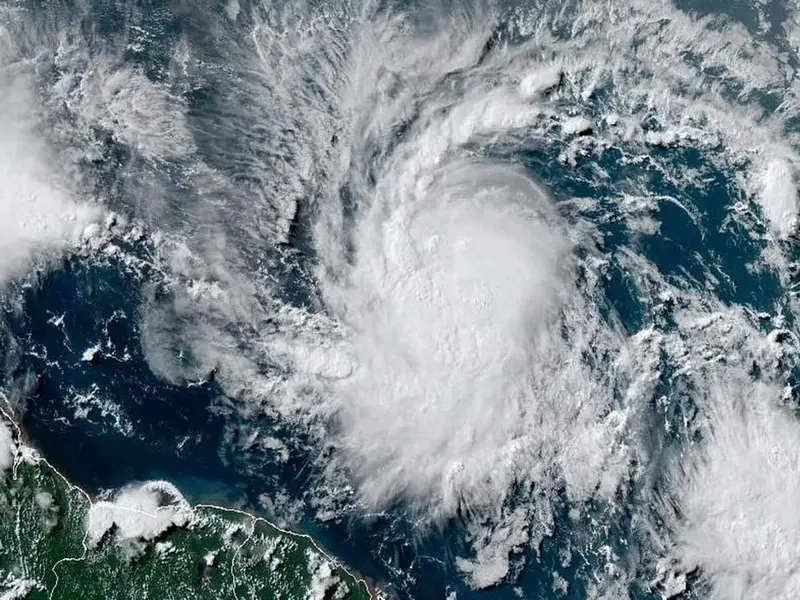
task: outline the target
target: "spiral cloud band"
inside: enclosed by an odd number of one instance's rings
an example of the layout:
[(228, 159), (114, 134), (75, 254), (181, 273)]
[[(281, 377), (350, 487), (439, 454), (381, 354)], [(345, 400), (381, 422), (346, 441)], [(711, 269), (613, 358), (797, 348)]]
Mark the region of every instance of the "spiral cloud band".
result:
[(444, 503), (441, 509), (449, 514), (456, 506), (459, 493), (508, 474), (495, 468), (513, 456), (526, 433), (521, 427), (536, 400), (530, 396), (537, 375), (530, 370), (548, 352), (548, 337), (563, 298), (567, 244), (556, 223), (547, 196), (520, 172), (498, 165), (464, 165), (446, 173), (401, 205), (373, 207), (382, 217), (367, 216), (356, 234), (357, 254), (353, 270), (335, 300), (336, 311), (352, 329), (352, 341), (358, 364), (353, 376), (341, 382), (339, 391), (345, 398), (341, 417), (346, 446), (364, 479), (367, 494), (375, 503), (402, 491), (420, 500), (432, 494)]
[[(633, 598), (643, 582), (666, 598), (682, 592), (698, 567), (715, 597), (797, 597), (792, 543), (800, 530), (788, 507), (800, 493), (785, 474), (796, 470), (796, 418), (778, 405), (796, 397), (800, 359), (797, 350), (797, 175), (800, 171), (796, 64), (800, 11), (790, 11), (778, 32), (761, 2), (759, 31), (775, 33), (777, 46), (730, 16), (689, 13), (667, 0), (415, 3), (329, 2), (231, 3), (196, 10), (197, 32), (184, 31), (166, 46), (159, 78), (124, 59), (141, 40), (95, 48), (71, 7), (52, 15), (53, 30), (8, 18), (0, 31), (0, 67), (36, 47), (35, 56), (0, 74), (10, 92), (0, 103), (0, 173), (7, 182), (0, 198), (0, 282), (100, 231), (94, 221), (108, 209), (103, 231), (118, 231), (95, 258), (123, 266), (142, 287), (136, 322), (149, 371), (173, 387), (211, 389), (210, 410), (224, 421), (220, 453), (281, 518), (348, 522), (378, 541), (367, 552), (390, 572), (395, 568), (394, 540), (439, 545), (429, 558), (458, 570), (473, 588), (517, 582), (524, 564), (540, 551), (555, 593), (583, 597)], [(407, 578), (427, 583), (416, 554)]]

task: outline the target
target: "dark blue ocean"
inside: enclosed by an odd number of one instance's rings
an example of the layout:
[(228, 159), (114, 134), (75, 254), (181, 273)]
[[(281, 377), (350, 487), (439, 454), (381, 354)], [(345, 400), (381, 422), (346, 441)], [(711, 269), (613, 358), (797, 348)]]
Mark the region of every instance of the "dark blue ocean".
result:
[[(260, 511), (258, 497), (286, 491), (292, 498), (308, 501), (309, 490), (321, 482), (309, 452), (285, 426), (260, 416), (258, 422), (242, 423), (237, 414), (238, 399), (228, 398), (211, 371), (193, 384), (168, 384), (150, 371), (142, 347), (142, 307), (150, 298), (171, 294), (167, 283), (155, 269), (132, 268), (114, 257), (74, 256), (5, 290), (4, 333), (0, 355), (6, 366), (3, 388), (14, 391), (25, 436), (67, 478), (94, 494), (140, 480), (165, 479), (174, 483), (194, 502), (213, 502)], [(567, 220), (576, 219), (570, 198), (595, 198), (597, 225), (602, 234), (602, 251), (613, 258), (621, 248), (633, 248), (679, 286), (712, 287), (713, 294), (726, 305), (742, 305), (755, 312), (770, 311), (787, 291), (772, 271), (747, 269), (758, 260), (765, 246), (729, 215), (731, 206), (742, 199), (731, 174), (718, 171), (707, 154), (726, 149), (653, 148), (651, 152), (677, 169), (692, 168), (703, 174), (703, 187), (678, 188), (648, 161), (623, 165), (612, 149), (599, 156), (580, 156), (574, 166), (557, 160), (566, 145), (558, 140), (536, 140), (513, 148), (500, 142), (483, 149), (484, 156), (522, 167), (544, 185)], [(309, 507), (294, 527), (310, 534), (347, 565), (398, 598), (441, 599), (453, 590), (463, 599), (552, 598), (552, 572), (557, 571), (570, 585), (561, 598), (580, 599), (587, 597), (587, 580), (601, 559), (582, 554), (570, 544), (574, 527), (584, 526), (569, 519), (566, 499), (561, 499), (553, 535), (544, 542), (538, 557), (530, 550), (514, 559), (519, 571), (516, 583), (478, 592), (468, 589), (453, 559), (470, 553), (463, 524), (454, 519), (441, 529), (420, 531), (403, 517), (403, 506), (365, 521), (355, 510), (323, 524)], [(237, 144), (236, 134), (219, 128), (214, 116), (219, 104), (228, 101), (224, 68), (226, 56), (214, 36), (234, 35), (235, 29), (212, 26), (223, 6), (161, 1), (142, 3), (103, 0), (84, 5), (26, 2), (30, 10), (42, 12), (42, 26), (56, 30), (75, 7), (90, 48), (116, 48), (122, 59), (140, 67), (152, 81), (168, 81), (168, 65), (179, 39), (186, 38), (219, 68), (184, 94), (199, 151), (227, 170), (219, 144)], [(84, 165), (87, 184), (122, 214), (136, 214), (135, 193), (142, 191), (136, 175), (149, 173), (124, 144), (99, 130), (100, 156)], [(633, 275), (612, 260), (604, 286), (607, 313), (617, 315), (630, 335), (653, 322), (668, 330), (671, 316), (654, 310), (650, 299), (639, 297)], [(300, 206), (288, 244), (279, 251), (294, 258), (275, 273), (283, 283), (284, 300), (302, 307), (315, 307), (313, 284), (306, 276), (313, 261), (310, 218)], [(652, 218), (661, 224), (657, 234), (631, 233), (616, 208), (618, 191), (632, 180), (646, 181), (653, 195), (674, 198), (694, 210), (695, 221), (673, 202), (662, 200)], [(283, 463), (241, 448), (241, 439), (255, 426), (288, 443), (289, 459)], [(636, 538), (629, 515), (620, 510), (612, 530), (604, 532), (609, 544), (636, 566)], [(120, 431), (113, 415), (90, 403), (88, 412), (76, 416), (76, 395), (92, 394), (118, 407), (129, 429)], [(651, 441), (655, 458), (686, 441), (653, 425)], [(125, 49), (125, 36), (133, 24), (149, 32), (143, 47), (134, 52)], [(128, 256), (146, 256), (149, 244), (115, 240)], [(632, 591), (641, 600), (660, 597), (643, 582)], [(43, 91), (58, 68), (38, 74)], [(85, 349), (102, 345), (92, 361), (82, 360)], [(669, 371), (665, 368), (661, 390), (669, 395)], [(191, 193), (177, 185), (166, 192), (178, 196)], [(636, 504), (640, 491), (634, 487), (626, 501)], [(598, 180), (597, 165), (611, 176)], [(688, 416), (677, 412), (669, 417), (677, 422)], [(565, 551), (572, 559), (568, 567), (562, 566)], [(266, 263), (275, 249), (263, 248)], [(728, 5), (709, 6), (705, 10), (724, 10)], [(749, 13), (743, 10), (737, 17), (747, 21)], [(595, 93), (601, 106), (603, 88)]]
[[(316, 479), (309, 459), (296, 449), (287, 463), (271, 464), (261, 456), (248, 456), (230, 439), (233, 408), (213, 378), (194, 387), (168, 385), (150, 372), (140, 346), (139, 309), (145, 289), (153, 283), (119, 263), (72, 258), (64, 261), (60, 267), (40, 275), (31, 285), (14, 291), (22, 298), (20, 306), (4, 316), (17, 346), (6, 358), (16, 363), (8, 387), (27, 387), (22, 423), (30, 442), (70, 479), (94, 494), (136, 481), (159, 478), (173, 481), (190, 499), (258, 509), (257, 495), (286, 489), (301, 499)], [(460, 597), (515, 598), (511, 587), (473, 593), (463, 585), (451, 559), (467, 551), (459, 523), (450, 523), (443, 531), (421, 535), (401, 519), (379, 519), (366, 524), (349, 515), (334, 523), (320, 524), (310, 511), (296, 527), (311, 534), (326, 548), (358, 572), (403, 597), (440, 598), (449, 590), (457, 590)], [(774, 277), (748, 274), (742, 264), (758, 252), (745, 233), (718, 234), (723, 216), (725, 175), (717, 173), (718, 183), (710, 191), (662, 189), (662, 193), (685, 197), (704, 211), (701, 231), (668, 202), (661, 207), (662, 235), (637, 241), (644, 253), (666, 273), (674, 271), (701, 280), (708, 265), (729, 275), (716, 292), (727, 302), (744, 304), (758, 311), (768, 310), (781, 289)], [(557, 570), (571, 583), (568, 598), (585, 598), (582, 583), (587, 565), (576, 559), (569, 570), (559, 567), (559, 552), (569, 540), (571, 524), (564, 514), (553, 537), (544, 542), (540, 560), (530, 555), (517, 585), (532, 597), (549, 592), (552, 571)], [(606, 283), (609, 302), (633, 333), (654, 318), (634, 295), (627, 273), (617, 268)], [(125, 435), (114, 427), (114, 421), (94, 407), (86, 418), (76, 418), (67, 401), (75, 392), (92, 390), (118, 403), (134, 426), (134, 435)], [(550, 172), (553, 195), (604, 194), (604, 190), (559, 175), (547, 153), (518, 157), (535, 173)], [(610, 222), (605, 240), (611, 245), (632, 243)], [(92, 362), (81, 361), (83, 352), (101, 341), (105, 346)], [(697, 152), (687, 152), (674, 159), (699, 164), (701, 158)], [(397, 581), (394, 568), (413, 577), (415, 582)], [(278, 423), (262, 423), (263, 428), (282, 434)], [(625, 516), (620, 514), (620, 531), (626, 530)], [(124, 360), (112, 359), (108, 354), (130, 356)], [(59, 315), (65, 315), (60, 326), (52, 322)], [(641, 590), (640, 598), (658, 597)]]

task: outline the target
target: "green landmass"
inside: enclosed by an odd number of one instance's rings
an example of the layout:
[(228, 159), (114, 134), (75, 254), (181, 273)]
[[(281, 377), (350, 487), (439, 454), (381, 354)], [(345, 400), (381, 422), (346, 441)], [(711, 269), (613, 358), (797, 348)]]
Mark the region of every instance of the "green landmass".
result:
[[(101, 505), (71, 484), (34, 451), (18, 443), (15, 432), (13, 446), (13, 466), (4, 470), (0, 455), (0, 600), (116, 600), (246, 600), (257, 599), (370, 600), (368, 588), (320, 550), (309, 537), (280, 530), (266, 521), (240, 511), (202, 505), (185, 508), (185, 522), (170, 525), (153, 537), (133, 538), (124, 525), (112, 525), (95, 538), (89, 535), (90, 517)], [(115, 509), (112, 501), (104, 503), (112, 515)], [(126, 518), (136, 519), (136, 511), (126, 511)]]

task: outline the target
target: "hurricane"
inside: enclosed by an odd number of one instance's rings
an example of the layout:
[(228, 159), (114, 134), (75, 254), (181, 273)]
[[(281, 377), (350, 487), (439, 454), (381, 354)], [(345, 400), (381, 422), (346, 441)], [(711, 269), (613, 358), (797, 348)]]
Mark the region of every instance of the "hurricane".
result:
[[(21, 0), (0, 3), (0, 366), (0, 386), (30, 439), (69, 477), (103, 497), (103, 533), (116, 518), (108, 508), (164, 488), (181, 501), (218, 496), (311, 535), (390, 598), (795, 598), (800, 528), (791, 508), (799, 497), (797, 396), (798, 52), (800, 13), (792, 3), (635, 0), (376, 2), (371, 0), (179, 2)], [(120, 524), (156, 539), (172, 522)]]

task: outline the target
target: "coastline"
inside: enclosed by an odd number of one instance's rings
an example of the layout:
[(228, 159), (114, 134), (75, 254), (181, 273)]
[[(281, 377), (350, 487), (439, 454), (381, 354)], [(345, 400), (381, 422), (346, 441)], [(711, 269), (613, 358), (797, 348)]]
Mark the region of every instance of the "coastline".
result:
[[(235, 563), (241, 550), (253, 536), (257, 525), (263, 524), (286, 538), (298, 540), (310, 545), (315, 551), (364, 590), (370, 600), (381, 600), (387, 598), (386, 594), (378, 590), (373, 582), (368, 581), (366, 577), (352, 570), (340, 560), (327, 551), (309, 534), (282, 527), (261, 516), (242, 509), (210, 503), (191, 503), (181, 496), (193, 517), (200, 518), (204, 511), (214, 512), (246, 519), (250, 530), (243, 542), (237, 546), (234, 556), (234, 564), (230, 574), (233, 580), (234, 590), (239, 580)], [(6, 406), (0, 405), (0, 417), (9, 423), (14, 444), (13, 463), (11, 470), (12, 480), (17, 481), (19, 468), (23, 461), (44, 465), (56, 475), (70, 491), (77, 492), (86, 503), (87, 513), (103, 501), (71, 481), (62, 473), (37, 449), (27, 442), (24, 430), (13, 415), (13, 411), (6, 394), (0, 391), (0, 397)], [(86, 528), (83, 539), (83, 551), (81, 556), (63, 557), (53, 565), (52, 570), (55, 577), (55, 583), (48, 596), (52, 600), (59, 583), (58, 567), (64, 563), (85, 561), (90, 550), (88, 542), (90, 531)], [(122, 506), (115, 506), (115, 510), (126, 511), (155, 518), (159, 511), (169, 506), (159, 506), (153, 514)]]

